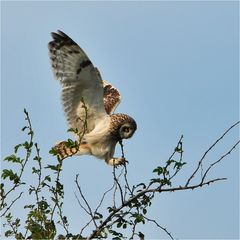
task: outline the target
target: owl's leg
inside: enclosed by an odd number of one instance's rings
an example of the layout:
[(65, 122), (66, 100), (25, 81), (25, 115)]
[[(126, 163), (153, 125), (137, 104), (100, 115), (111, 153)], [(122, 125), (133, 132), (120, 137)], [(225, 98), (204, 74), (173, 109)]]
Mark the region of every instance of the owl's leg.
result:
[(117, 166), (124, 165), (129, 162), (124, 158), (110, 158), (112, 159), (107, 159), (105, 160), (107, 164), (108, 164), (112, 166)]

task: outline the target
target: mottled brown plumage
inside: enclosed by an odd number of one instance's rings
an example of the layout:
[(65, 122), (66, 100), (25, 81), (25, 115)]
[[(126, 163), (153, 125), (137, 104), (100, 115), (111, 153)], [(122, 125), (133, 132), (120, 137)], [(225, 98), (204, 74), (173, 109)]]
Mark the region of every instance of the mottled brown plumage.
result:
[(111, 114), (113, 112), (120, 102), (121, 98), (120, 94), (117, 89), (113, 87), (113, 86), (106, 82), (103, 82), (104, 90), (103, 96), (104, 106), (107, 113), (107, 114)]

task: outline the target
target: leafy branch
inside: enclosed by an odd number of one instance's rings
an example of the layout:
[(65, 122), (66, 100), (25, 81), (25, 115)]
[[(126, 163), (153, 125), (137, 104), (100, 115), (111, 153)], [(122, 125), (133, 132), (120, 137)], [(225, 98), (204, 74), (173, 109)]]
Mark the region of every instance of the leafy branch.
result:
[[(131, 234), (126, 238), (133, 239), (137, 237), (144, 239), (144, 234), (139, 229), (142, 224), (152, 223), (167, 235), (170, 239), (174, 239), (173, 236), (167, 228), (158, 223), (156, 219), (151, 219), (148, 215), (148, 211), (156, 197), (154, 196), (168, 192), (172, 192), (192, 190), (218, 182), (226, 180), (225, 177), (209, 178), (209, 173), (228, 156), (234, 151), (239, 144), (239, 140), (234, 143), (226, 152), (210, 163), (204, 170), (203, 163), (206, 159), (208, 155), (218, 143), (222, 141), (227, 134), (239, 124), (238, 122), (229, 127), (204, 153), (198, 162), (196, 168), (184, 182), (180, 183), (175, 180), (176, 176), (180, 174), (183, 167), (187, 164), (184, 160), (183, 136), (181, 136), (169, 157), (164, 164), (158, 166), (153, 169), (153, 176), (149, 181), (131, 185), (128, 179), (129, 173), (126, 165), (119, 168), (113, 165), (112, 174), (113, 182), (109, 188), (103, 193), (98, 204), (94, 207), (91, 206), (83, 192), (79, 179), (79, 174), (76, 175), (75, 182), (77, 191), (75, 195), (77, 202), (88, 217), (86, 223), (82, 226), (77, 234), (74, 234), (69, 231), (69, 225), (68, 220), (63, 211), (64, 199), (64, 185), (61, 181), (61, 174), (64, 169), (62, 159), (53, 151), (50, 153), (57, 156), (57, 164), (44, 166), (38, 145), (34, 140), (34, 134), (28, 112), (24, 110), (26, 125), (22, 129), (29, 137), (28, 141), (19, 144), (14, 147), (14, 154), (7, 156), (5, 159), (10, 165), (9, 169), (3, 169), (1, 177), (3, 181), (0, 186), (1, 204), (1, 217), (5, 218), (3, 225), (6, 230), (4, 236), (9, 237), (13, 236), (17, 239), (53, 239), (57, 237), (59, 239), (76, 239), (111, 238), (116, 240), (125, 238), (126, 229), (131, 229)], [(28, 212), (25, 220), (13, 217), (12, 211), (14, 206), (19, 199), (23, 197), (25, 192), (21, 187), (28, 186), (28, 194), (34, 196), (34, 202), (28, 202), (24, 207)], [(82, 132), (74, 132), (79, 138), (77, 144), (79, 147), (87, 128), (87, 109), (83, 100), (83, 107), (85, 106), (85, 116)], [(24, 174), (31, 165), (32, 175), (36, 177), (36, 184), (28, 183), (23, 181)], [(66, 234), (57, 236), (57, 223), (63, 228)], [(76, 147), (76, 142), (68, 139), (69, 146)], [(122, 141), (119, 141), (122, 152), (122, 156), (124, 159), (124, 147)], [(12, 165), (18, 167), (18, 171), (13, 171)], [(107, 196), (112, 196), (113, 202), (107, 200)], [(87, 229), (92, 233), (89, 234), (84, 234)], [(200, 174), (200, 180), (195, 177)], [(16, 189), (21, 190), (17, 194)], [(22, 231), (21, 226), (26, 229)], [(107, 204), (107, 208), (102, 207)]]
[[(20, 172), (19, 174), (15, 173), (10, 169), (3, 169), (2, 174), (1, 176), (3, 180), (8, 179), (13, 183), (13, 186), (5, 193), (4, 189), (4, 185), (5, 184), (1, 183), (0, 188), (1, 196), (0, 205), (0, 209), (1, 211), (6, 208), (8, 208), (1, 214), (1, 218), (2, 217), (10, 210), (13, 205), (21, 196), (21, 195), (16, 198), (12, 202), (10, 206), (9, 207), (5, 200), (8, 196), (9, 195), (17, 188), (21, 185), (25, 184), (25, 183), (21, 181), (26, 165), (29, 160), (32, 151), (33, 143), (33, 138), (34, 134), (28, 112), (24, 108), (25, 120), (27, 121), (27, 125), (22, 128), (22, 131), (28, 130), (27, 135), (29, 135), (29, 140), (15, 146), (14, 149), (14, 154), (7, 156), (4, 160), (15, 164), (19, 164), (20, 166)], [(26, 152), (25, 155), (25, 159), (20, 159), (22, 158), (16, 156), (17, 153), (20, 148), (24, 148)]]
[[(176, 186), (172, 186), (172, 181), (177, 174), (181, 171), (182, 167), (187, 163), (183, 161), (183, 136), (181, 136), (173, 152), (166, 162), (164, 166), (159, 166), (154, 169), (153, 173), (157, 174), (157, 177), (153, 178), (147, 183), (141, 183), (135, 186), (130, 187), (127, 178), (127, 166), (125, 165), (117, 178), (116, 174), (116, 170), (113, 166), (113, 177), (116, 188), (112, 195), (116, 196), (116, 191), (118, 190), (120, 198), (119, 204), (116, 208), (115, 200), (112, 207), (108, 207), (109, 214), (104, 217), (101, 215), (101, 220), (97, 226), (97, 228), (95, 223), (95, 228), (88, 238), (89, 239), (106, 237), (107, 232), (111, 234), (116, 238), (113, 239), (120, 239), (123, 237), (122, 232), (116, 231), (116, 229), (121, 228), (125, 229), (128, 226), (132, 226), (132, 234), (131, 238), (136, 235), (142, 238), (144, 234), (136, 231), (138, 223), (145, 224), (145, 220), (153, 223), (167, 234), (172, 239), (174, 239), (167, 229), (158, 224), (156, 220), (151, 219), (146, 216), (147, 212), (147, 208), (151, 206), (152, 201), (156, 193), (173, 192), (179, 191), (192, 190), (221, 181), (226, 180), (225, 177), (214, 178), (209, 180), (205, 180), (210, 170), (218, 163), (219, 163), (236, 148), (239, 143), (239, 140), (223, 155), (217, 160), (209, 165), (209, 167), (203, 172), (202, 177), (198, 183), (194, 184), (189, 183), (200, 169), (199, 167), (187, 179), (187, 184), (183, 184)], [(232, 129), (240, 123), (237, 122), (224, 132), (222, 136), (211, 145), (207, 151), (207, 153)], [(198, 164), (200, 166), (203, 160), (206, 158), (207, 154), (205, 153)], [(123, 187), (121, 184), (120, 178), (123, 174), (125, 168), (125, 173), (123, 179)], [(123, 194), (124, 187), (127, 193)], [(129, 221), (124, 219), (134, 219)], [(125, 198), (127, 194), (129, 198)], [(115, 229), (113, 229), (115, 225)]]

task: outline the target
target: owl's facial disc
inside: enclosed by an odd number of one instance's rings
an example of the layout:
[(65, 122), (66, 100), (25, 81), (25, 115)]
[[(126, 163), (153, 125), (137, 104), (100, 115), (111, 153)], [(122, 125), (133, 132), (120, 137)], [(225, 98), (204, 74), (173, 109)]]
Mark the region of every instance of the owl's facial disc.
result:
[(121, 140), (122, 139), (126, 139), (132, 137), (132, 136), (134, 133), (136, 129), (135, 127), (128, 123), (124, 123), (126, 124), (123, 124), (120, 128), (119, 132)]

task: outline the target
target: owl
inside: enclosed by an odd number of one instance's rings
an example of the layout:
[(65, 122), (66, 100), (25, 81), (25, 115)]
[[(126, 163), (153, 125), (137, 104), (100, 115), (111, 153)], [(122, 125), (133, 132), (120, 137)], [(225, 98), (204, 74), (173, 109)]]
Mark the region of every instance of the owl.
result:
[(125, 139), (132, 137), (137, 128), (137, 124), (133, 118), (125, 114), (113, 114), (116, 108), (120, 102), (121, 98), (119, 91), (109, 83), (103, 80), (98, 70), (78, 44), (74, 42), (71, 38), (61, 31), (57, 31), (57, 33), (51, 33), (53, 40), (48, 43), (50, 60), (55, 78), (60, 82), (62, 88), (61, 97), (63, 107), (67, 120), (69, 126), (75, 134), (77, 138), (76, 145), (71, 146), (65, 141), (58, 143), (54, 148), (60, 160), (73, 155), (92, 155), (100, 159), (104, 159), (107, 164), (112, 165), (121, 165), (126, 163), (125, 157), (114, 157), (115, 147), (117, 143)]

